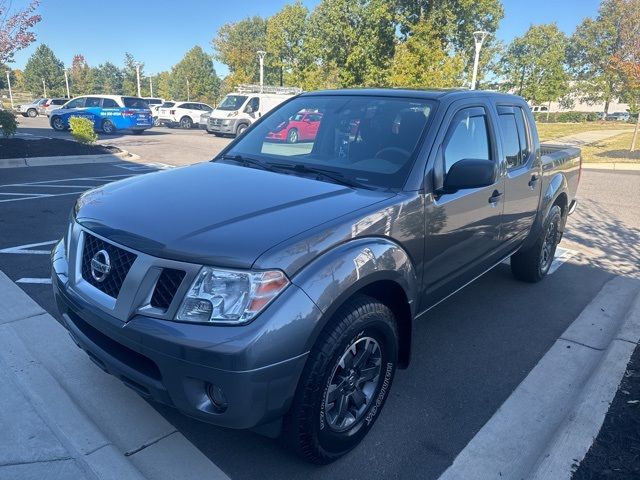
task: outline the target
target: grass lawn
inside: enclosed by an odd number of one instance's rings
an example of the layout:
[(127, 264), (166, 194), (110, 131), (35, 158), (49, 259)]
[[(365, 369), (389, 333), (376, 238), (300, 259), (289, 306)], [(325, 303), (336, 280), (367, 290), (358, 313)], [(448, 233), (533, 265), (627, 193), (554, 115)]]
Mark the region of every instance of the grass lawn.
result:
[(612, 122), (596, 122), (574, 123), (538, 123), (536, 124), (541, 141), (544, 142), (565, 136), (589, 131), (600, 130), (604, 130), (633, 129), (635, 125), (627, 123), (610, 121)]
[(629, 151), (632, 139), (633, 131), (620, 135), (589, 145), (581, 147), (584, 162), (598, 163), (621, 162), (629, 162), (640, 163), (640, 138), (637, 142), (636, 151), (632, 152)]

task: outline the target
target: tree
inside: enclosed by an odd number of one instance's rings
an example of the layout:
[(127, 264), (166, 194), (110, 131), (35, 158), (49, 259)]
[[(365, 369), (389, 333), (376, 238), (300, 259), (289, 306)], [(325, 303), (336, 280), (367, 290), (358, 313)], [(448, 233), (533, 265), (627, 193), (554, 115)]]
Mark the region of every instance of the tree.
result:
[(629, 16), (625, 7), (628, 2), (616, 0), (603, 0), (596, 19), (586, 18), (577, 28), (571, 38), (568, 53), (569, 63), (571, 70), (578, 82), (578, 91), (588, 103), (604, 102), (604, 111), (607, 112), (611, 101), (622, 96), (624, 92), (624, 84), (617, 70), (613, 67), (612, 60), (619, 50), (621, 43), (621, 33), (620, 24)]
[(162, 98), (167, 99), (173, 98), (171, 93), (170, 86), (170, 79), (171, 75), (169, 71), (164, 71), (157, 74), (154, 78), (154, 91), (155, 95)]
[(45, 44), (41, 44), (28, 60), (24, 70), (24, 75), (26, 87), (31, 93), (43, 92), (43, 81), (46, 83), (47, 95), (62, 95), (65, 90), (64, 75), (64, 65), (62, 61), (58, 59), (50, 48)]
[[(216, 59), (228, 66), (230, 72), (226, 82), (228, 88), (232, 88), (241, 83), (257, 83), (259, 78), (259, 71), (258, 60), (256, 52), (266, 48), (266, 39), (267, 21), (259, 16), (255, 16), (235, 23), (229, 23), (224, 25), (219, 29), (218, 34), (212, 41)], [(271, 83), (271, 78), (267, 77), (264, 83)], [(266, 61), (272, 61), (269, 57)]]
[(78, 54), (73, 57), (71, 69), (69, 77), (70, 83), (70, 90), (72, 96), (94, 93), (94, 73), (87, 63), (83, 55)]
[(132, 54), (128, 52), (125, 53), (124, 67), (122, 70), (123, 81), (122, 82), (122, 93), (125, 95), (136, 96), (138, 95), (137, 70), (136, 66), (138, 65), (141, 84), (141, 95), (146, 95), (142, 90), (146, 90), (142, 84), (142, 80), (144, 76), (144, 63), (136, 61)]
[(627, 96), (638, 115), (630, 149), (633, 153), (635, 149), (640, 127), (640, 0), (617, 0), (612, 2), (619, 11), (626, 13), (621, 16), (618, 25), (619, 43), (618, 48), (611, 61), (612, 67), (620, 76), (624, 84)]
[(117, 66), (109, 62), (100, 65), (93, 70), (94, 84), (95, 90), (105, 94), (123, 94), (123, 75), (121, 70)]
[(189, 90), (188, 94), (190, 99), (209, 103), (215, 103), (219, 95), (220, 81), (215, 72), (211, 57), (205, 53), (201, 47), (195, 46), (185, 54), (182, 60), (173, 67), (171, 72), (169, 84), (172, 98), (178, 98), (187, 99), (187, 80), (189, 83)]
[(307, 22), (309, 10), (298, 0), (293, 4), (287, 5), (280, 11), (267, 20), (266, 39), (265, 38), (266, 49), (270, 63), (276, 70), (279, 76), (279, 84), (297, 85), (301, 79), (299, 73), (304, 67), (304, 38), (306, 34)]
[(39, 5), (39, 0), (33, 0), (24, 8), (11, 12), (11, 0), (0, 0), (0, 64), (5, 64), (12, 61), (14, 54), (18, 51), (26, 47), (35, 41), (35, 34), (30, 30), (41, 20), (41, 16), (35, 13)]
[(569, 75), (565, 69), (567, 38), (558, 28), (556, 23), (533, 26), (521, 37), (517, 37), (512, 41), (500, 63), (502, 73), (506, 79), (506, 86), (534, 103), (550, 102), (558, 99), (567, 93), (569, 89)]
[(464, 68), (465, 63), (462, 55), (446, 51), (441, 39), (432, 26), (430, 21), (424, 21), (419, 23), (414, 27), (411, 35), (407, 40), (397, 47), (389, 78), (390, 85), (397, 87), (418, 88), (446, 88), (458, 85)]

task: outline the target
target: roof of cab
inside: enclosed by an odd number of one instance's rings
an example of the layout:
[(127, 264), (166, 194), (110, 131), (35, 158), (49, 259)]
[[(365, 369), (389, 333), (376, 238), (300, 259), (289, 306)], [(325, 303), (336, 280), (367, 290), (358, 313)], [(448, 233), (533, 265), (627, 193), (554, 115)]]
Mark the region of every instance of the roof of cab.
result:
[(303, 93), (301, 96), (321, 96), (325, 95), (356, 96), (381, 96), (403, 98), (414, 98), (434, 100), (440, 100), (446, 98), (450, 100), (478, 97), (488, 97), (496, 99), (505, 99), (522, 98), (517, 96), (500, 92), (479, 90), (472, 90), (460, 88), (452, 89), (413, 89), (391, 88), (357, 88), (350, 89), (323, 90)]

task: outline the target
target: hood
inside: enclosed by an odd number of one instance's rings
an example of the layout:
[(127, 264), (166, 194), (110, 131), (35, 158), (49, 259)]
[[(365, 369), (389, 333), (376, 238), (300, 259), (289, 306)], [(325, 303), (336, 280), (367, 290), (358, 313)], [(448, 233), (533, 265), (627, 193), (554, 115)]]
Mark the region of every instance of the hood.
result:
[(214, 162), (134, 177), (92, 190), (82, 197), (76, 220), (90, 230), (125, 246), (162, 258), (234, 268), (249, 268), (260, 254), (291, 237), (324, 223), (391, 197), (394, 193), (352, 189), (344, 186), (291, 175)]

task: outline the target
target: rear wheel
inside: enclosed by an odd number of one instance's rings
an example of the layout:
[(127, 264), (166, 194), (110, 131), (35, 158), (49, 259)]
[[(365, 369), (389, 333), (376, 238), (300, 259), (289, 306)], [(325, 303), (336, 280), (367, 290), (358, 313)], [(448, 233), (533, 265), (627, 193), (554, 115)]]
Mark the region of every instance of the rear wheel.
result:
[(51, 125), (54, 130), (59, 131), (63, 131), (67, 128), (61, 117), (57, 116), (56, 116), (51, 119)]
[(108, 119), (103, 121), (101, 128), (104, 134), (110, 135), (111, 134), (115, 133), (116, 129), (114, 124), (109, 120)]
[(560, 232), (562, 217), (562, 213), (559, 206), (553, 205), (547, 217), (537, 240), (531, 247), (523, 251), (519, 251), (511, 257), (511, 269), (513, 274), (517, 279), (528, 282), (534, 283), (543, 279), (548, 273), (554, 258), (556, 249), (561, 237)]
[(383, 407), (395, 373), (397, 358), (397, 330), (394, 316), (389, 308), (370, 297), (362, 295), (354, 298), (341, 307), (312, 349), (300, 379), (291, 409), (285, 418), (284, 438), (298, 454), (310, 461), (321, 464), (330, 463), (353, 449), (364, 437), (373, 425)]
[(37, 116), (38, 114), (37, 110), (32, 108), (27, 111), (27, 115), (32, 118)]
[(287, 137), (287, 142), (293, 144), (297, 143), (299, 139), (299, 135), (297, 129), (293, 128), (288, 132)]
[(193, 122), (191, 118), (187, 116), (183, 117), (182, 117), (180, 121), (180, 127), (184, 129), (191, 129), (193, 126)]

